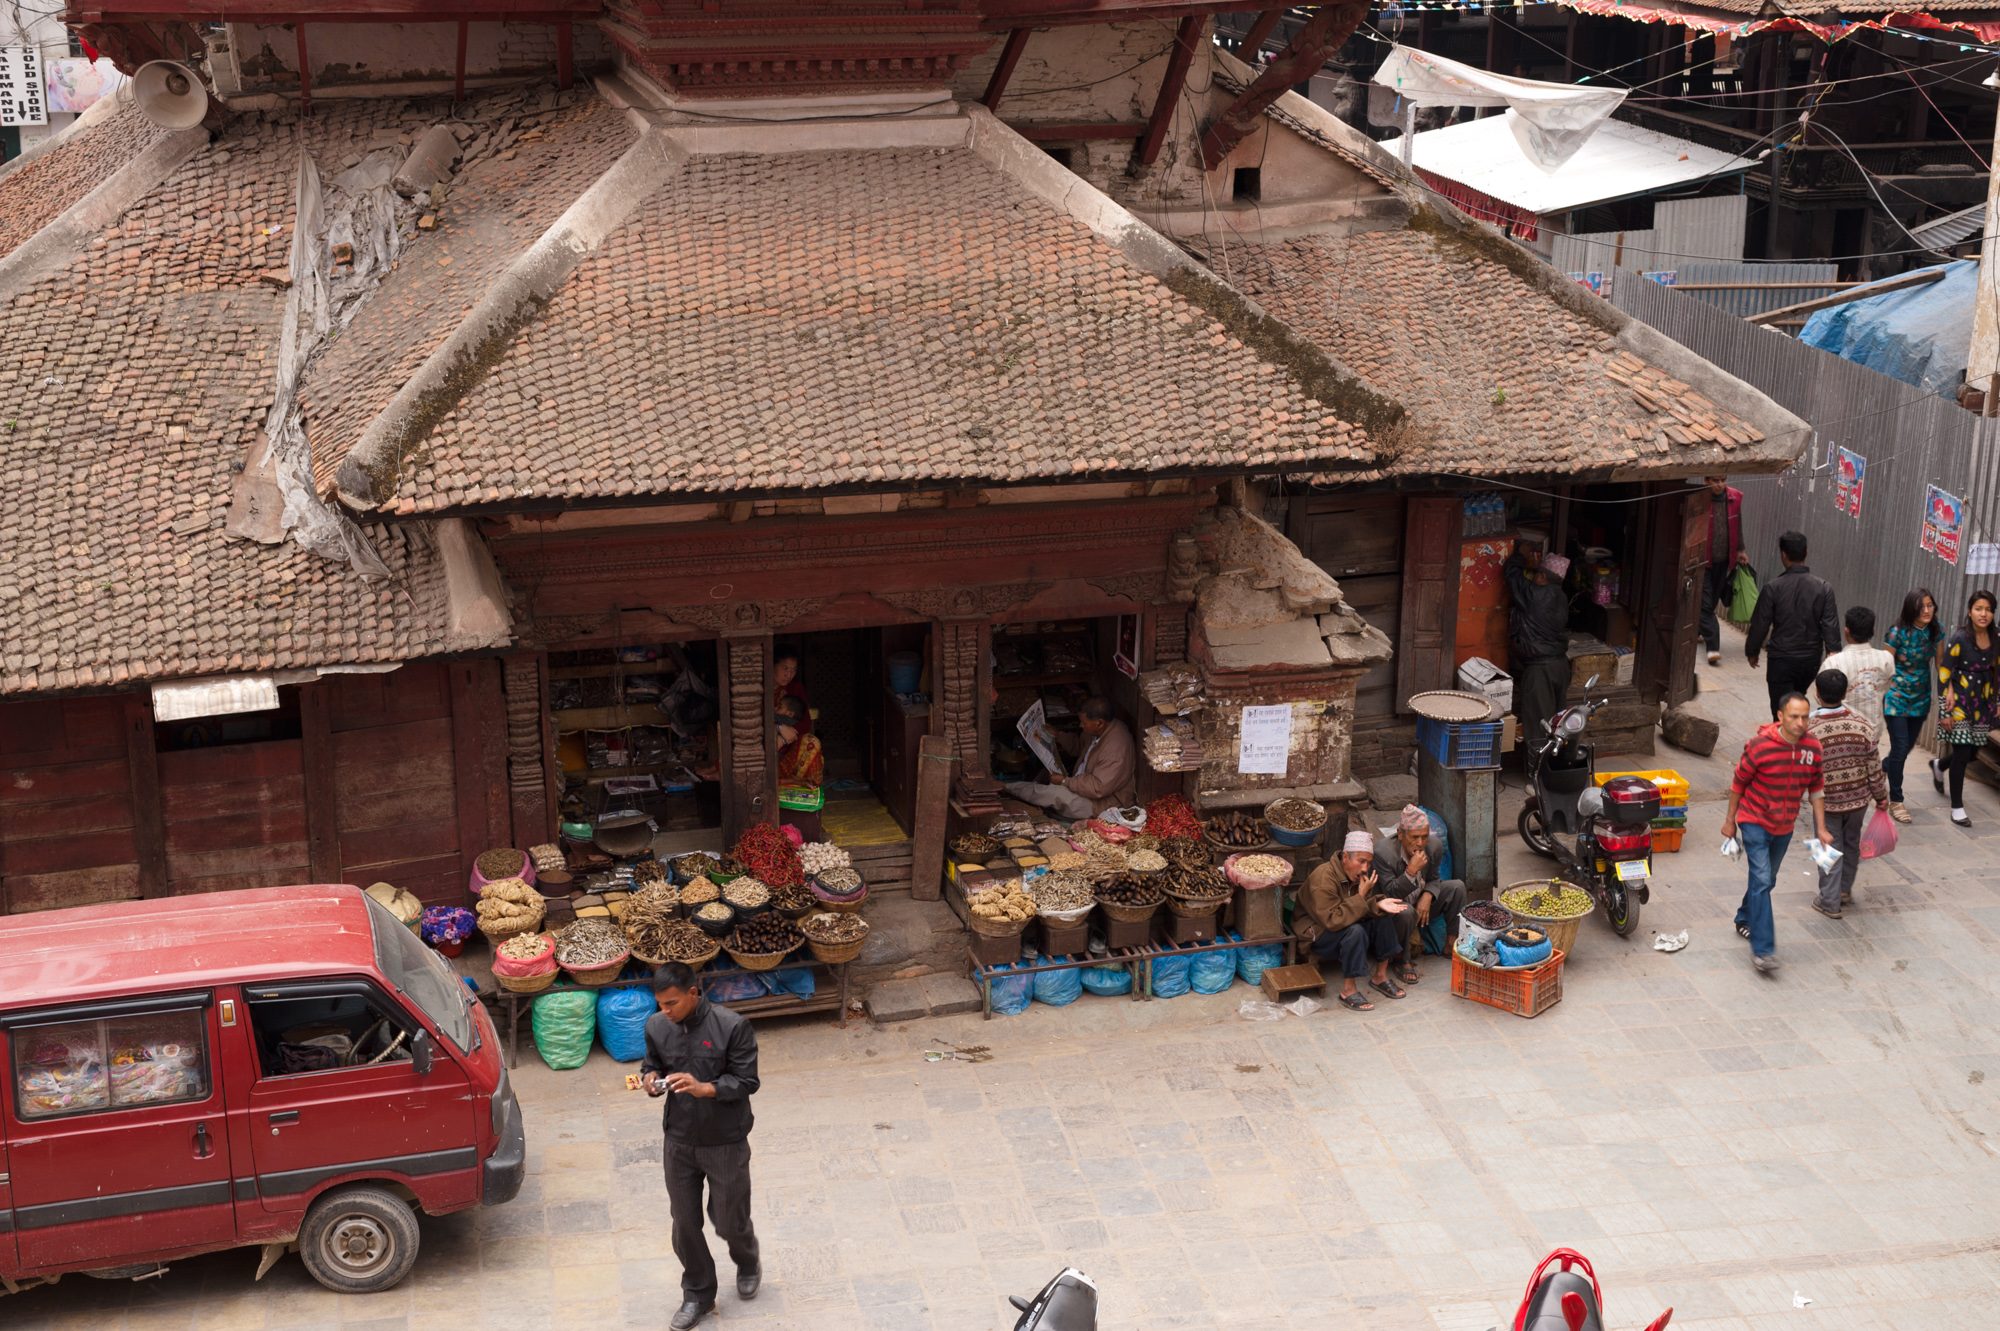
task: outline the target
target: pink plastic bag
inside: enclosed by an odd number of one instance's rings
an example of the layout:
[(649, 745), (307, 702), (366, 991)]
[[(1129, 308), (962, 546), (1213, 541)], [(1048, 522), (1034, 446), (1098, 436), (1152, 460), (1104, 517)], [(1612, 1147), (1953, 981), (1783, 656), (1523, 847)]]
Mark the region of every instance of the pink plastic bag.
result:
[(1877, 809), (1862, 831), (1860, 855), (1863, 860), (1878, 858), (1891, 853), (1897, 846), (1899, 836), (1897, 826), (1886, 809)]

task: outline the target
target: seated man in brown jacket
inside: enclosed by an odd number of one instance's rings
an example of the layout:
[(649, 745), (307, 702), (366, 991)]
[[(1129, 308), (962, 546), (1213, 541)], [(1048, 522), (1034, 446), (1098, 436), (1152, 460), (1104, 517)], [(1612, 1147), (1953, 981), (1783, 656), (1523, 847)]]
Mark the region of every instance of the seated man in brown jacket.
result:
[(1344, 978), (1338, 1001), (1354, 1011), (1372, 1010), (1374, 1004), (1359, 992), (1358, 981), (1372, 968), (1371, 986), (1392, 1000), (1404, 997), (1405, 991), (1388, 973), (1390, 961), (1403, 955), (1410, 926), (1409, 903), (1380, 893), (1375, 869), (1373, 840), (1365, 831), (1348, 834), (1339, 857), (1314, 869), (1295, 903), (1294, 929), (1320, 963), (1337, 958)]
[(1137, 748), (1131, 732), (1117, 717), (1110, 703), (1101, 697), (1092, 697), (1079, 708), (1083, 743), (1075, 772), (1067, 777), (1051, 774), (1047, 783), (1009, 782), (1003, 787), (1009, 795), (1073, 821), (1094, 817), (1107, 809), (1136, 803)]

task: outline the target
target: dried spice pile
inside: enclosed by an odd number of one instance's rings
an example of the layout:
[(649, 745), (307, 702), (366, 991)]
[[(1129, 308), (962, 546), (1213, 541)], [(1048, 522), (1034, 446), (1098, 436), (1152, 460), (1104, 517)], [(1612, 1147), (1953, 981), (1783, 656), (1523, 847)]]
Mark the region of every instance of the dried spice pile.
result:
[(1270, 825), (1292, 832), (1304, 832), (1314, 830), (1324, 825), (1327, 816), (1324, 807), (1315, 802), (1303, 799), (1288, 797), (1273, 801), (1266, 809), (1265, 816)]
[(1009, 923), (1025, 922), (1039, 913), (1035, 900), (1023, 891), (1018, 880), (1011, 880), (1005, 884), (982, 890), (968, 898), (968, 907), (973, 915), (985, 920)]
[(686, 905), (692, 907), (716, 901), (719, 896), (719, 887), (707, 877), (698, 877), (683, 885), (680, 891), (680, 901)]
[(1147, 806), (1147, 832), (1163, 840), (1198, 840), (1201, 835), (1201, 824), (1192, 807), (1184, 797), (1170, 794), (1155, 800)]
[(1090, 883), (1078, 875), (1064, 871), (1055, 871), (1041, 877), (1030, 886), (1029, 891), (1040, 911), (1069, 912), (1092, 906), (1097, 899)]
[(1265, 845), (1270, 841), (1268, 824), (1260, 816), (1239, 810), (1211, 816), (1203, 825), (1207, 838), (1214, 843), (1235, 848), (1250, 848)]
[(798, 854), (807, 874), (818, 874), (831, 869), (848, 867), (852, 859), (847, 851), (834, 843), (821, 841), (809, 843), (800, 848)]
[(722, 867), (721, 863), (715, 856), (697, 852), (677, 856), (672, 862), (675, 875), (685, 881), (698, 877), (711, 877), (720, 871)]
[(1159, 903), (1163, 898), (1163, 893), (1157, 884), (1149, 879), (1141, 879), (1129, 876), (1119, 876), (1099, 884), (1094, 893), (1098, 901), (1118, 905), (1140, 907)]
[(770, 890), (765, 883), (754, 877), (747, 876), (735, 880), (724, 886), (721, 893), (722, 900), (741, 911), (753, 911), (768, 905), (770, 900)]
[(476, 866), (482, 876), (489, 879), (501, 879), (514, 877), (520, 874), (527, 860), (523, 852), (508, 848), (488, 850), (477, 857)]
[(555, 935), (557, 958), (562, 967), (573, 970), (600, 968), (618, 960), (629, 953), (629, 944), (622, 929), (608, 920), (589, 919), (577, 921), (565, 927)]
[(861, 915), (848, 912), (820, 912), (806, 917), (798, 923), (805, 937), (822, 944), (850, 943), (866, 936), (870, 927)]
[(1003, 843), (995, 837), (981, 833), (964, 833), (949, 843), (952, 854), (961, 860), (982, 862), (999, 854), (1003, 848)]
[(766, 955), (774, 953), (787, 953), (804, 944), (805, 938), (798, 925), (783, 916), (767, 913), (739, 923), (728, 939), (727, 946), (734, 951), (754, 955)]
[(734, 857), (741, 863), (744, 872), (771, 886), (799, 885), (805, 881), (805, 871), (798, 852), (776, 825), (758, 822), (745, 830), (733, 850)]

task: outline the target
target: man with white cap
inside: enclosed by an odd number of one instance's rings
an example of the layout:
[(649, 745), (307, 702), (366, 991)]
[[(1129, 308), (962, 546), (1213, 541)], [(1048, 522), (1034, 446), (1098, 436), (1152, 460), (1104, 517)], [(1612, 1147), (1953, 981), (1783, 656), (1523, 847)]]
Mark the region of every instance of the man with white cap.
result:
[(1405, 805), (1399, 816), (1397, 825), (1375, 841), (1375, 866), (1381, 878), (1381, 890), (1388, 896), (1407, 902), (1414, 918), (1401, 979), (1411, 985), (1419, 981), (1415, 958), (1421, 948), (1418, 933), (1434, 919), (1444, 920), (1447, 955), (1454, 944), (1467, 894), (1463, 880), (1440, 878), (1440, 867), (1446, 856), (1443, 828), (1434, 828), (1424, 810), (1416, 805)]
[(1519, 741), (1525, 771), (1532, 772), (1538, 760), (1538, 746), (1547, 738), (1544, 723), (1564, 708), (1571, 669), (1568, 654), (1569, 599), (1561, 585), (1571, 566), (1566, 556), (1544, 553), (1519, 541), (1503, 567), (1512, 602), (1509, 618), (1510, 667), (1514, 676), (1514, 704), (1520, 727)]
[(1315, 868), (1298, 897), (1293, 921), (1294, 930), (1318, 962), (1338, 961), (1343, 981), (1338, 1001), (1353, 1011), (1372, 1011), (1373, 1003), (1359, 991), (1359, 980), (1372, 971), (1371, 986), (1390, 999), (1404, 998), (1405, 991), (1388, 975), (1390, 962), (1403, 954), (1411, 916), (1406, 904), (1379, 891), (1372, 838), (1364, 831), (1348, 833), (1340, 856)]

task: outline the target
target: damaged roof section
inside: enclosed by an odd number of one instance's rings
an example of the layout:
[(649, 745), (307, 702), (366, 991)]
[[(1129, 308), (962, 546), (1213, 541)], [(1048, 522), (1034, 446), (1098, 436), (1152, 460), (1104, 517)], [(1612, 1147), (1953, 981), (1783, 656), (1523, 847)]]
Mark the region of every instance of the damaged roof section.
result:
[(43, 150), (9, 164), (0, 174), (0, 257), (4, 257), (89, 194), (164, 135), (164, 131), (114, 98), (85, 123), (81, 122)]

